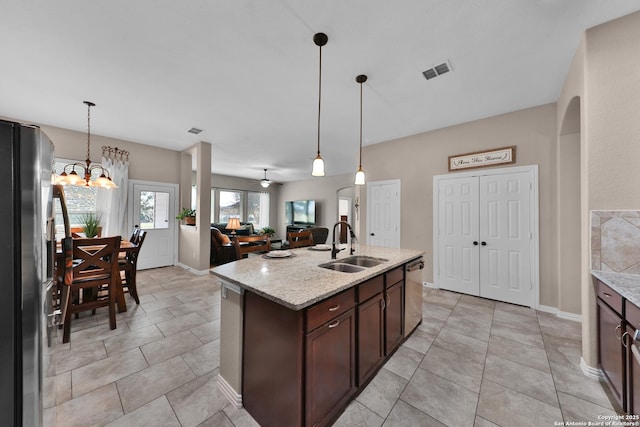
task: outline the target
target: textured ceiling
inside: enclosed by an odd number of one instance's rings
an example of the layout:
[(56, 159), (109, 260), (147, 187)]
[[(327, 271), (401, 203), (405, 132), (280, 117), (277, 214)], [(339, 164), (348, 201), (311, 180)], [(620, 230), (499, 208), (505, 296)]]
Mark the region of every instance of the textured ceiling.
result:
[[(364, 141), (366, 145), (556, 101), (584, 29), (640, 9), (637, 0), (401, 0), (270, 0), (188, 0), (37, 1), (1, 0), (3, 20), (0, 30), (3, 54), (0, 84), (0, 115), (86, 132), (86, 99), (98, 104), (92, 111), (92, 133), (181, 151), (201, 140), (212, 143), (212, 172), (260, 180), (268, 167), (268, 178), (281, 182), (309, 178), (317, 134), (318, 47), (312, 41), (315, 32), (325, 32), (330, 39), (323, 49), (321, 148), (328, 176), (355, 171), (357, 166), (359, 89), (354, 77), (364, 73), (370, 78), (364, 85)], [(421, 72), (448, 60), (454, 71), (427, 82)], [(192, 126), (205, 129), (198, 137), (187, 132)]]

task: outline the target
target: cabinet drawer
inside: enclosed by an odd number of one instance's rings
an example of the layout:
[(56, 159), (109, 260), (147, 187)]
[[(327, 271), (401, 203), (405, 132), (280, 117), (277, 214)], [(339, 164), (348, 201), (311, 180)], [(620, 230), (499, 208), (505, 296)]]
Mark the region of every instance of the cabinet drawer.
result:
[(625, 303), (625, 319), (632, 327), (636, 329), (640, 329), (640, 308), (631, 303), (627, 300)]
[(373, 296), (383, 291), (384, 287), (384, 279), (383, 275), (380, 275), (363, 283), (358, 286), (358, 303), (361, 303), (367, 300)]
[(322, 325), (328, 321), (344, 313), (355, 306), (355, 290), (352, 288), (319, 303), (307, 310), (306, 331), (310, 331)]
[(396, 268), (385, 273), (386, 279), (386, 288), (388, 288), (392, 286), (396, 283), (403, 280), (404, 276), (404, 267), (400, 267)]
[(623, 299), (620, 295), (602, 282), (598, 280), (596, 286), (596, 290), (597, 296), (601, 299), (617, 312), (618, 314), (622, 314)]

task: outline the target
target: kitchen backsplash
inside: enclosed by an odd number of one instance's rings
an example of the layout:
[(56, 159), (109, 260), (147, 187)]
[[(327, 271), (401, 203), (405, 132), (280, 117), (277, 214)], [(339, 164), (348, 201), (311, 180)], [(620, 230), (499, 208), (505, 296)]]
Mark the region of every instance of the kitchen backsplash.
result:
[(633, 274), (640, 274), (640, 211), (591, 211), (591, 244), (592, 252), (591, 269)]

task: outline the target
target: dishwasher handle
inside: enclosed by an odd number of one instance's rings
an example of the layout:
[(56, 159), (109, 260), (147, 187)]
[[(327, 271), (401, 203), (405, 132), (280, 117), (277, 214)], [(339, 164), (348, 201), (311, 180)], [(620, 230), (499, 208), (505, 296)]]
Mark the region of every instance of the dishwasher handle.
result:
[(406, 270), (408, 272), (414, 271), (416, 270), (420, 270), (424, 268), (424, 262), (421, 258), (420, 260), (413, 262), (407, 265)]

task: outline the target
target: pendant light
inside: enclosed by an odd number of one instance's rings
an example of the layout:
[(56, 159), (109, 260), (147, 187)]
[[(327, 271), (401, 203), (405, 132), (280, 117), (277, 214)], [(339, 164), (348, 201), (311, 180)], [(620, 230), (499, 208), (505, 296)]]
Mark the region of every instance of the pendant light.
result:
[(362, 115), (363, 106), (362, 97), (363, 89), (362, 84), (367, 81), (367, 75), (358, 75), (356, 78), (356, 82), (360, 84), (360, 127), (359, 150), (359, 166), (355, 176), (355, 185), (365, 185), (365, 174), (362, 168), (362, 121), (363, 113)]
[(264, 178), (260, 181), (260, 185), (264, 188), (268, 188), (272, 183), (273, 181), (267, 179), (266, 175), (267, 171), (266, 167), (264, 170)]
[[(90, 145), (91, 141), (90, 124), (90, 110), (95, 104), (89, 101), (82, 102), (87, 105), (87, 151), (85, 164), (79, 163), (71, 163), (64, 166), (61, 174), (56, 177), (56, 184), (65, 185), (71, 185), (91, 187), (99, 187), (109, 189), (118, 188), (118, 186), (112, 181), (108, 170), (97, 164), (91, 164), (90, 155)], [(92, 176), (93, 170), (99, 170), (100, 174), (98, 178)], [(71, 169), (68, 174), (66, 170)]]
[(313, 39), (315, 44), (319, 47), (319, 68), (318, 111), (318, 123), (317, 146), (317, 155), (314, 160), (312, 166), (312, 176), (325, 176), (324, 161), (320, 154), (320, 123), (321, 101), (321, 83), (322, 61), (322, 46), (326, 45), (328, 38), (327, 34), (321, 33), (315, 34)]

